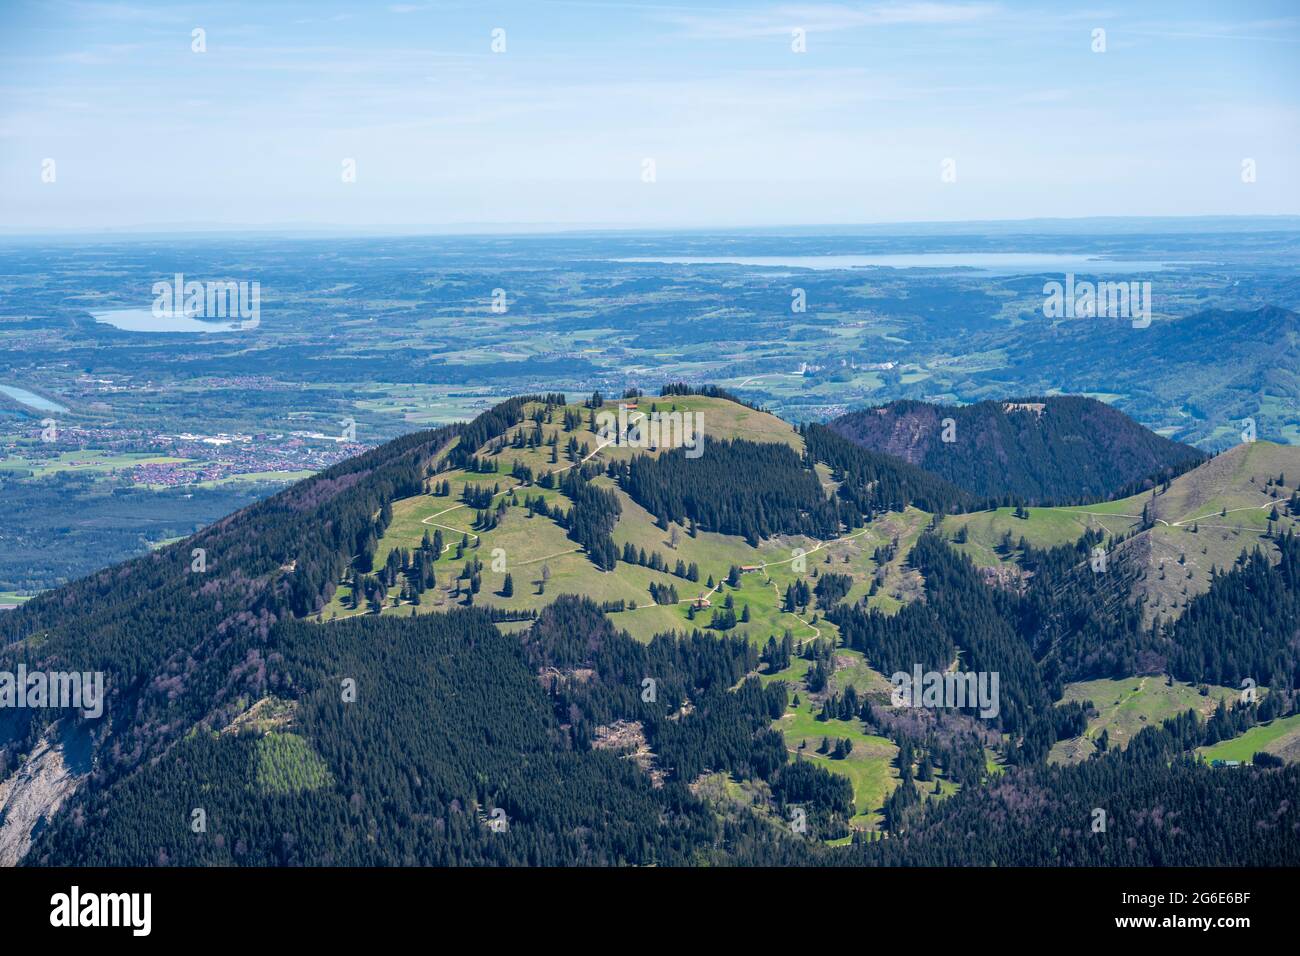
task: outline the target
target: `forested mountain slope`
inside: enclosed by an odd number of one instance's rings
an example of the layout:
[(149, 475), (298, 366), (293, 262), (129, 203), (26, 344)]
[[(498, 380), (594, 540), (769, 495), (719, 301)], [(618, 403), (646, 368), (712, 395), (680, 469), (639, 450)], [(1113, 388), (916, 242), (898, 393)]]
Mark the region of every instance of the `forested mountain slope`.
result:
[[(509, 585), (510, 569), (496, 576), (496, 606), (483, 593), (484, 619), (527, 622), (559, 594), (589, 592), (605, 565), (618, 564), (623, 608), (648, 603), (645, 630), (657, 628), (656, 612), (673, 582), (706, 594), (739, 564), (761, 559), (727, 528), (680, 534), (695, 547), (692, 562), (669, 568), (662, 554), (676, 550), (665, 540), (647, 555), (631, 541), (658, 531), (649, 521), (623, 522), (617, 547), (612, 532), (622, 500), (635, 507), (618, 484), (620, 466), (664, 451), (616, 443), (603, 449), (590, 417), (558, 396), (532, 396), (506, 402), (467, 425), (412, 434), (320, 474), (214, 525), (192, 538), (44, 595), (0, 620), (0, 670), (103, 671), (107, 688), (104, 717), (93, 719), (65, 711), (8, 708), (0, 714), (0, 824), (12, 863), (57, 812), (81, 815), (94, 795), (139, 786), (143, 795), (171, 784), (151, 777), (171, 766), (150, 761), (198, 748), (193, 759), (256, 761), (259, 752), (205, 739), (229, 729), (267, 727), (258, 714), (270, 707), (292, 728), (312, 712), (303, 708), (304, 672), (291, 666), (294, 628), (343, 627), (346, 617), (422, 615), (407, 627), (446, 627), (442, 614), (430, 625), (424, 615), (475, 603), (480, 575), (493, 573), (479, 558), (484, 537), (519, 526), (517, 538), (502, 540), (520, 587)], [(803, 448), (797, 432), (773, 418), (715, 395), (676, 392), (668, 401), (698, 407), (719, 450), (727, 448), (728, 434), (745, 435), (749, 457), (784, 453), (807, 494), (824, 500), (825, 521), (807, 528), (831, 536), (850, 533), (863, 520), (823, 485), (823, 477), (788, 448)], [(339, 782), (345, 778), (312, 724), (268, 758), (288, 760), (292, 779)], [(732, 512), (745, 522), (764, 513), (757, 496), (739, 496)], [(427, 523), (403, 510), (415, 505), (434, 515), (450, 506), (458, 515)], [(689, 629), (689, 601), (671, 606), (680, 630)], [(365, 646), (368, 632), (349, 621), (342, 634)], [(713, 630), (720, 635), (739, 623), (739, 608)], [(412, 532), (415, 559), (392, 537)], [(790, 546), (768, 545), (768, 554), (790, 554)], [(524, 582), (528, 573), (538, 574), (536, 591)], [(570, 441), (560, 463), (560, 433)], [(469, 518), (463, 531), (445, 522)], [(521, 551), (539, 546), (538, 562)], [(776, 597), (763, 590), (775, 616)], [(737, 466), (756, 470), (758, 458)]]
[(1020, 579), (1027, 570), (1024, 545), (1039, 549), (1074, 542), (1087, 533), (1105, 550), (1108, 594), (1141, 605), (1146, 622), (1179, 617), (1193, 598), (1209, 589), (1214, 571), (1232, 567), (1244, 553), (1258, 549), (1271, 560), (1278, 561), (1280, 534), (1300, 530), (1300, 447), (1260, 441), (1241, 443), (1175, 478), (1126, 499), (1047, 508), (1009, 508), (946, 516), (942, 527), (951, 542), (992, 576), (1009, 583)]
[(1138, 490), (1140, 483), (1168, 479), (1200, 462), (1205, 456), (1194, 448), (1160, 437), (1102, 402), (1078, 396), (1044, 396), (950, 407), (905, 400), (847, 414), (830, 423), (830, 429), (862, 446), (902, 458), (961, 487), (980, 500), (1003, 504), (1064, 504), (1100, 501)]
[[(104, 671), (108, 690), (103, 717), (41, 708), (0, 709), (0, 848), (4, 861), (40, 864), (672, 864), (1033, 860), (1050, 850), (1051, 836), (1015, 847), (988, 801), (1004, 781), (1048, 796), (1037, 824), (1063, 826), (1056, 799), (1088, 800), (1109, 771), (1042, 766), (1051, 747), (1082, 734), (1092, 717), (1087, 701), (1058, 704), (1066, 681), (1158, 663), (1182, 681), (1258, 679), (1266, 699), (1178, 731), (1174, 752), (1239, 735), (1291, 712), (1300, 671), (1289, 625), (1299, 590), (1295, 539), (1279, 539), (1280, 561), (1246, 559), (1215, 579), (1176, 625), (1151, 628), (1125, 602), (1101, 599), (1103, 582), (1079, 571), (1098, 536), (1023, 551), (1026, 588), (992, 587), (935, 514), (974, 506), (967, 492), (893, 456), (863, 449), (817, 425), (798, 430), (715, 391), (672, 386), (655, 398), (527, 396), (505, 402), (466, 425), (409, 435), (301, 483), (178, 544), (46, 594), (0, 619), (0, 669)], [(1002, 675), (998, 711), (909, 709), (893, 703), (885, 677), (894, 669), (953, 667)], [(634, 429), (660, 414), (700, 416), (706, 438), (700, 455), (661, 439), (602, 431), (598, 416), (615, 408)], [(1210, 784), (1211, 768), (1155, 759), (1142, 770), (1191, 802)], [(1188, 835), (1178, 853), (1209, 855), (1227, 830)], [(1121, 859), (1154, 862), (1169, 848), (1140, 840)], [(965, 854), (943, 843), (952, 826), (972, 833)], [(1291, 843), (1274, 847), (1260, 863), (1290, 859)], [(1063, 863), (1094, 859), (1066, 841)], [(827, 843), (871, 843), (856, 852)]]
[[(1235, 444), (1245, 418), (1257, 418), (1259, 437), (1277, 441), (1294, 440), (1283, 435), (1294, 427), (1292, 408), (1300, 389), (1300, 314), (1277, 304), (1247, 309), (1209, 308), (1172, 321), (1160, 316), (1147, 327), (1117, 330), (1114, 323), (1089, 319), (1067, 319), (1049, 323), (1024, 323), (1013, 330), (1014, 348), (1007, 348), (1007, 366), (971, 375), (974, 382), (1015, 381), (1022, 392), (1053, 390), (1068, 393), (1109, 392), (1133, 397), (1120, 403), (1142, 407), (1144, 420), (1168, 423), (1183, 440), (1214, 451)], [(1294, 292), (1274, 301), (1295, 302)], [(1007, 337), (996, 344), (1007, 346)]]

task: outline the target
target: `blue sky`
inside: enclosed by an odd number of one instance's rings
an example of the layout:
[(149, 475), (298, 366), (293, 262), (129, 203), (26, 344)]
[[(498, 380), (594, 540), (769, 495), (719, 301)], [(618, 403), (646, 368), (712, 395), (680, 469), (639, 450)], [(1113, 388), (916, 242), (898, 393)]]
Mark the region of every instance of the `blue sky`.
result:
[[(0, 228), (11, 230), (276, 225), (431, 227), (522, 223), (686, 227), (1131, 215), (1300, 214), (1300, 5), (1290, 2), (1095, 4), (991, 2), (655, 3), (540, 0), (521, 2), (162, 4), (0, 0)], [(1242, 183), (1242, 162), (1254, 159), (1256, 182)], [(792, 51), (793, 30), (805, 30), (806, 53)], [(342, 182), (343, 160), (355, 160), (356, 182)], [(194, 29), (205, 31), (206, 53), (192, 52)], [(505, 52), (490, 49), (496, 28), (505, 30)], [(1096, 29), (1105, 29), (1105, 53), (1092, 52)], [(654, 159), (655, 182), (643, 182), (644, 160)], [(944, 160), (953, 160), (955, 182), (943, 182)], [(54, 160), (54, 182), (41, 181), (47, 159)]]

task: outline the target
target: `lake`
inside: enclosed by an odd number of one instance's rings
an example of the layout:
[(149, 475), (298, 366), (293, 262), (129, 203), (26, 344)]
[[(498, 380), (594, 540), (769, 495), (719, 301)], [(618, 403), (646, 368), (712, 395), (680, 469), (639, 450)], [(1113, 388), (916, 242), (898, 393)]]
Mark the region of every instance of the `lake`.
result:
[(64, 413), (68, 411), (66, 407), (29, 391), (12, 386), (0, 385), (0, 393), (7, 395), (25, 406), (41, 411)]
[(718, 256), (628, 257), (612, 261), (634, 263), (739, 265), (772, 268), (802, 268), (818, 270), (836, 270), (870, 268), (894, 268), (973, 269), (991, 275), (1010, 275), (1076, 272), (1086, 274), (1122, 274), (1160, 271), (1168, 266), (1164, 262), (1148, 260), (1111, 260), (1083, 254), (1017, 253), (923, 253), (919, 254), (776, 256)]
[(152, 309), (118, 309), (91, 313), (97, 322), (110, 325), (123, 331), (169, 333), (181, 332), (192, 333), (209, 333), (239, 331), (245, 327), (240, 321), (209, 321), (168, 312), (155, 315)]

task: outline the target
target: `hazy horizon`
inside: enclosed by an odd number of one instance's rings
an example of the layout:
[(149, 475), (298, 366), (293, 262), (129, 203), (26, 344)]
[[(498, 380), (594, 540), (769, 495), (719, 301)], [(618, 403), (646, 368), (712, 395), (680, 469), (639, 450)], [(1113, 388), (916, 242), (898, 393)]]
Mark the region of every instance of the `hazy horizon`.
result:
[(261, 224), (145, 224), (108, 227), (9, 229), (0, 224), (0, 240), (48, 239), (136, 239), (177, 237), (346, 238), (430, 238), (464, 236), (541, 237), (716, 235), (740, 237), (753, 236), (896, 237), (985, 237), (1009, 235), (1104, 237), (1134, 234), (1201, 234), (1251, 232), (1300, 232), (1300, 215), (1273, 215), (1150, 217), (1143, 216), (905, 221), (823, 224), (772, 223), (747, 226), (640, 226), (633, 224), (576, 223), (459, 223), (399, 224), (273, 223)]
[(238, 3), (191, 9), (73, 0), (46, 4), (8, 3), (0, 51), (0, 227), (7, 231), (282, 229), (393, 230), (447, 228), (716, 229), (1140, 216), (1300, 215), (1296, 168), (1300, 150), (1299, 17), (1289, 3), (1155, 3), (1135, 13), (1026, 2), (607, 4), (571, 0), (483, 5), (455, 2), (388, 4), (360, 10), (343, 3)]

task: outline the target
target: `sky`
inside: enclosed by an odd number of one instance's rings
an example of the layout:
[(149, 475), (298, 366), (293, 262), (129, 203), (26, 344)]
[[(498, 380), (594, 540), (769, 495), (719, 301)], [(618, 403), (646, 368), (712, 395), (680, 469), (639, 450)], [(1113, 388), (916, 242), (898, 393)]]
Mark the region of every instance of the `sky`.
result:
[(1103, 216), (1300, 214), (1300, 4), (1288, 2), (1094, 4), (997, 2), (664, 3), (533, 0), (522, 2), (226, 2), (210, 4), (0, 0), (0, 231), (273, 227), (457, 229), (507, 226), (700, 228)]

